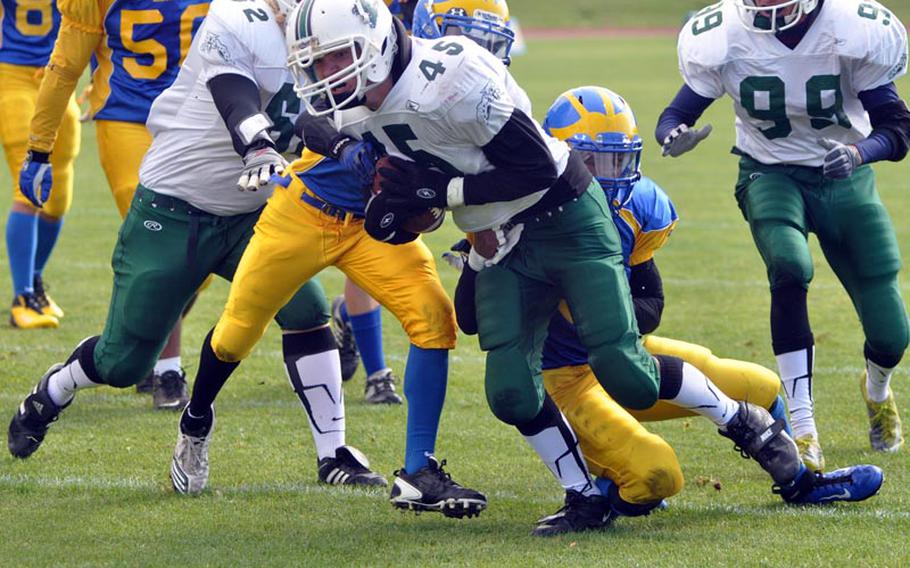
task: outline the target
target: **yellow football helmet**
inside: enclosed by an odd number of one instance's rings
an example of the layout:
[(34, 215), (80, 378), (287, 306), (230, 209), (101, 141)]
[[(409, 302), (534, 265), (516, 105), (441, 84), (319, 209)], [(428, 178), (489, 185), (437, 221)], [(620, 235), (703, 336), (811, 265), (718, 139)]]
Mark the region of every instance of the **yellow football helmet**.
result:
[(418, 0), (414, 12), (412, 33), (417, 37), (431, 39), (439, 38), (446, 35), (465, 35), (508, 64), (510, 51), (516, 35), (509, 27), (510, 19), (508, 6), (505, 0)]
[(640, 170), (641, 153), (643, 145), (632, 109), (622, 97), (605, 87), (585, 86), (566, 91), (558, 97), (548, 111), (543, 126), (549, 134), (568, 143), (573, 150), (579, 153), (614, 205), (621, 206), (628, 202), (634, 185), (641, 177)]

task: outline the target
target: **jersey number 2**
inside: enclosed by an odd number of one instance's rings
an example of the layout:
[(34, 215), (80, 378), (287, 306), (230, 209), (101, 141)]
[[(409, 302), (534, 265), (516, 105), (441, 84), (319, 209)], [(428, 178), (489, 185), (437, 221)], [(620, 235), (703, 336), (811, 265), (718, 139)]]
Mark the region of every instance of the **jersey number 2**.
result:
[[(763, 121), (773, 122), (773, 125), (759, 129), (766, 138), (771, 139), (786, 137), (792, 132), (792, 127), (786, 111), (786, 85), (780, 77), (772, 76), (749, 76), (740, 83), (740, 102), (751, 117)], [(811, 126), (819, 130), (836, 124), (844, 128), (852, 128), (851, 123), (843, 108), (843, 96), (840, 86), (840, 75), (817, 75), (810, 78), (805, 85), (807, 109)]]

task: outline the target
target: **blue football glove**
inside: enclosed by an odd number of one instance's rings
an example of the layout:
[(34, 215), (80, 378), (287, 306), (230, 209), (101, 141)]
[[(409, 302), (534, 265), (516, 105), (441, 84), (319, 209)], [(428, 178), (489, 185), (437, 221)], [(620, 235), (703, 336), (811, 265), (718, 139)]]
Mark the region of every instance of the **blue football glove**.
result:
[(29, 151), (20, 171), (19, 186), (21, 193), (36, 207), (41, 208), (49, 198), (52, 185), (52, 168), (49, 162), (49, 153)]
[(342, 145), (337, 158), (344, 168), (356, 175), (356, 176), (364, 186), (368, 186), (372, 183), (376, 170), (375, 165), (380, 156), (373, 144), (367, 141), (358, 141), (352, 138), (348, 142)]
[(299, 115), (295, 125), (295, 130), (304, 142), (305, 146), (314, 152), (337, 160), (349, 171), (356, 175), (364, 186), (371, 185), (375, 173), (375, 164), (379, 157), (379, 153), (370, 142), (360, 141), (350, 136), (338, 132), (330, 118), (324, 116), (316, 118), (305, 111)]
[(827, 151), (824, 157), (823, 168), (823, 175), (828, 178), (838, 180), (849, 178), (853, 173), (863, 162), (859, 151), (854, 145), (845, 145), (841, 143), (827, 138), (818, 139), (818, 143)]

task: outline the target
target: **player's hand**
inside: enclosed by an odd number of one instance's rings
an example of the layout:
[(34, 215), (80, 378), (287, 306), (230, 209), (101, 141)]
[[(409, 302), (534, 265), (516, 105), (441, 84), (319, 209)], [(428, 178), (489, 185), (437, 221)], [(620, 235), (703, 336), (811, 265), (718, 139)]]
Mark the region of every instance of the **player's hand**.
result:
[(49, 198), (52, 185), (52, 167), (49, 161), (49, 153), (29, 151), (21, 168), (19, 178), (19, 187), (22, 194), (37, 208), (41, 208)]
[(390, 244), (404, 244), (414, 240), (420, 235), (404, 230), (400, 226), (408, 216), (409, 211), (400, 208), (394, 199), (390, 200), (388, 194), (384, 193), (371, 195), (365, 207), (365, 214), (364, 229), (370, 237), (376, 240)]
[(377, 173), (380, 177), (380, 187), (383, 193), (395, 196), (404, 202), (410, 207), (421, 210), (433, 207), (447, 208), (447, 187), (451, 177), (443, 173), (423, 167), (412, 161), (389, 155), (389, 166), (379, 168)]
[(356, 175), (356, 176), (364, 186), (368, 186), (372, 183), (376, 170), (375, 165), (380, 156), (373, 144), (367, 141), (359, 141), (349, 137), (347, 142), (343, 144), (339, 150), (339, 154), (336, 159), (341, 163), (344, 168)]
[(710, 134), (713, 128), (711, 124), (707, 124), (699, 129), (691, 129), (685, 124), (681, 124), (670, 132), (664, 140), (662, 148), (662, 156), (666, 156), (677, 157), (693, 149)]
[(472, 248), (470, 242), (466, 239), (461, 239), (450, 247), (450, 251), (446, 251), (442, 255), (443, 260), (453, 268), (459, 271), (459, 272), (463, 270), (464, 266), (467, 262), (469, 254)]
[(325, 116), (315, 117), (304, 111), (299, 116), (295, 125), (295, 129), (299, 137), (304, 140), (305, 146), (314, 152), (337, 160), (348, 170), (356, 175), (363, 185), (369, 185), (372, 181), (375, 174), (375, 164), (379, 157), (379, 153), (373, 145), (366, 141), (359, 141), (352, 137), (338, 132), (332, 120)]
[(830, 139), (824, 138), (817, 141), (827, 151), (824, 157), (823, 168), (823, 174), (826, 178), (839, 180), (849, 178), (853, 173), (863, 162), (862, 157), (858, 149), (853, 145), (846, 145)]
[(247, 151), (243, 158), (243, 172), (238, 181), (238, 186), (241, 191), (256, 191), (261, 187), (267, 185), (273, 175), (283, 173), (288, 164), (286, 160), (272, 146), (264, 145)]

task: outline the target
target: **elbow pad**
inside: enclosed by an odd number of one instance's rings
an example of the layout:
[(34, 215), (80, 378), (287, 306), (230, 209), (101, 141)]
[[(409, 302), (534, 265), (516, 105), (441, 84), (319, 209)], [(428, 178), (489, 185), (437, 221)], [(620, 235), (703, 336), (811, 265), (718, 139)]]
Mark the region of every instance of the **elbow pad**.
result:
[(894, 148), (894, 152), (888, 159), (892, 161), (900, 161), (905, 157), (910, 149), (910, 110), (902, 99), (880, 105), (868, 111), (873, 132), (880, 132), (890, 139)]

